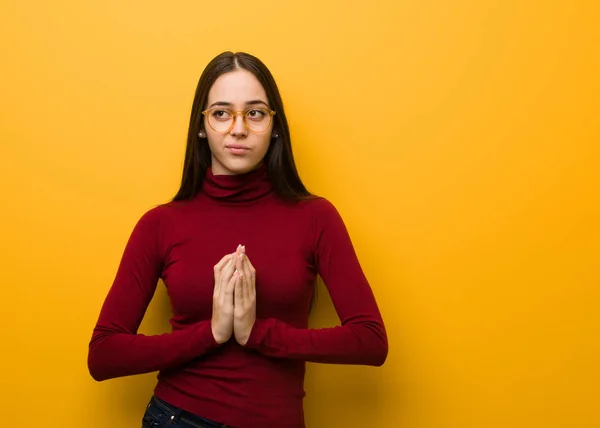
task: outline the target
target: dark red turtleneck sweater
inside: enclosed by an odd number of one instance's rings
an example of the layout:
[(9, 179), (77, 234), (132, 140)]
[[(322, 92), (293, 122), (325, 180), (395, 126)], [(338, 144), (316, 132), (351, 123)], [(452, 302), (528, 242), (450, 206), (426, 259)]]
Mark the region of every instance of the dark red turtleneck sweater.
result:
[[(343, 221), (332, 204), (321, 198), (286, 204), (277, 198), (268, 179), (265, 166), (252, 172), (237, 176), (215, 176), (208, 170), (201, 193), (189, 201), (163, 204), (144, 214), (134, 229), (125, 250), (115, 279), (101, 311), (90, 345), (88, 362), (90, 372), (96, 381), (160, 370), (155, 395), (169, 403), (200, 416), (238, 428), (304, 428), (303, 409), (305, 362), (382, 365), (387, 355), (387, 337), (382, 319), (370, 287), (362, 271)], [(213, 267), (225, 254), (234, 252), (239, 243), (246, 246), (246, 253), (256, 269), (257, 319), (246, 347), (238, 345), (233, 338), (223, 346), (216, 343), (211, 332), (212, 295), (214, 286)], [(137, 335), (137, 331), (160, 277), (168, 289), (173, 313), (171, 333), (153, 336)], [(341, 322), (341, 327), (308, 329), (309, 306), (317, 273), (324, 279)]]

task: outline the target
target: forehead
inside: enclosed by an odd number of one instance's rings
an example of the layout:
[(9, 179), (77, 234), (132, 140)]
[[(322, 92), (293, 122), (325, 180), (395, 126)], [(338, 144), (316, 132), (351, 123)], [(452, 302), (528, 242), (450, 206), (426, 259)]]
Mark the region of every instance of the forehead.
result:
[(208, 100), (209, 105), (218, 101), (225, 101), (234, 104), (243, 104), (247, 101), (254, 100), (260, 100), (267, 101), (266, 92), (256, 77), (251, 72), (244, 70), (238, 70), (226, 73), (218, 77), (209, 91)]

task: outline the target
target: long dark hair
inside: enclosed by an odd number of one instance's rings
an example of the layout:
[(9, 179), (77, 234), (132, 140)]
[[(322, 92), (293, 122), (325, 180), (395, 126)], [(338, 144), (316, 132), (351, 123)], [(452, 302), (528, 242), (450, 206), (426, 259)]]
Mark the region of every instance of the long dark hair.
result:
[(224, 52), (214, 58), (205, 68), (198, 83), (193, 103), (189, 127), (182, 179), (180, 188), (173, 200), (188, 200), (194, 197), (201, 190), (204, 177), (211, 163), (211, 153), (207, 142), (199, 140), (198, 133), (204, 131), (202, 111), (205, 109), (210, 89), (218, 77), (228, 72), (243, 69), (252, 73), (262, 85), (266, 93), (270, 106), (276, 113), (274, 117), (273, 133), (279, 136), (272, 141), (263, 161), (267, 164), (268, 175), (276, 193), (281, 198), (288, 201), (296, 201), (312, 197), (299, 177), (293, 156), (288, 125), (281, 97), (274, 78), (266, 66), (257, 58), (249, 54), (241, 52)]

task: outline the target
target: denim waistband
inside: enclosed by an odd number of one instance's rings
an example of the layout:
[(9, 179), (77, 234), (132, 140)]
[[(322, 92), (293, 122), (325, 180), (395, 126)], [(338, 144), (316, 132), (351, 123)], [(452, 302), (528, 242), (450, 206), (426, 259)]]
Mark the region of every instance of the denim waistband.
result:
[(190, 422), (193, 424), (203, 428), (233, 428), (226, 425), (209, 420), (179, 408), (153, 395), (151, 401), (152, 403), (161, 408), (164, 412), (168, 413), (177, 420), (181, 420), (184, 422)]

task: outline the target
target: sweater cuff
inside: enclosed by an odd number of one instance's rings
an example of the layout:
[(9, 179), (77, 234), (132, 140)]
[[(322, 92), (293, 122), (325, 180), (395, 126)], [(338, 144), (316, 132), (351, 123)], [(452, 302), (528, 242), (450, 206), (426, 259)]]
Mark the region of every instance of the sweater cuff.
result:
[(211, 324), (210, 320), (199, 323), (196, 327), (197, 334), (195, 343), (198, 347), (198, 350), (202, 353), (222, 346), (216, 341), (212, 332)]
[(253, 326), (248, 340), (245, 346), (252, 349), (258, 349), (261, 345), (266, 335), (268, 328), (268, 321), (261, 319), (256, 319)]

